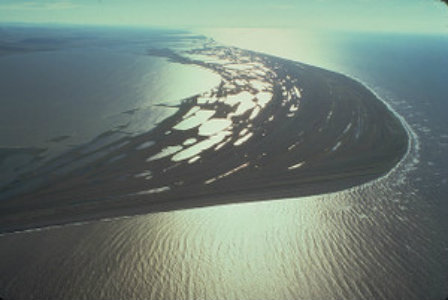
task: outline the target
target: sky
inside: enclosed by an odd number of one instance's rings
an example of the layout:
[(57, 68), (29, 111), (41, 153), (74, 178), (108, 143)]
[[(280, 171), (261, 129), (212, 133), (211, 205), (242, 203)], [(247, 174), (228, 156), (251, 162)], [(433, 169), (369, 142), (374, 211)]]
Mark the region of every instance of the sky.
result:
[(174, 28), (199, 28), (220, 27), (233, 28), (248, 27), (328, 29), (371, 31), (414, 32), (448, 32), (448, 6), (437, 0), (36, 0), (0, 0), (0, 22), (7, 23), (15, 22), (36, 23), (88, 24), (119, 26), (123, 25), (140, 26), (150, 26)]

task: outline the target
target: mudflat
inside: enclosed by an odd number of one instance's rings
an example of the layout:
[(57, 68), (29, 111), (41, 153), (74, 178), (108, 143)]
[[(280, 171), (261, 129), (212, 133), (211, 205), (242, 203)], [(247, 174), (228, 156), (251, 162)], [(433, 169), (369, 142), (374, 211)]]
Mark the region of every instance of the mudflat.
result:
[[(2, 192), (10, 195), (0, 202), (0, 233), (67, 223), (219, 204), (294, 197), (337, 191), (361, 184), (383, 175), (396, 165), (405, 153), (408, 145), (408, 136), (399, 119), (370, 91), (360, 83), (346, 76), (304, 64), (250, 51), (210, 43), (199, 49), (177, 52), (166, 49), (150, 49), (147, 54), (165, 57), (177, 63), (194, 64), (210, 69), (220, 75), (222, 80), (219, 86), (207, 92), (181, 101), (177, 107), (177, 112), (150, 131), (134, 136), (126, 136), (111, 143), (102, 143), (100, 147), (85, 146), (64, 154), (39, 169), (16, 180)], [(91, 143), (97, 143), (111, 133), (105, 132)]]

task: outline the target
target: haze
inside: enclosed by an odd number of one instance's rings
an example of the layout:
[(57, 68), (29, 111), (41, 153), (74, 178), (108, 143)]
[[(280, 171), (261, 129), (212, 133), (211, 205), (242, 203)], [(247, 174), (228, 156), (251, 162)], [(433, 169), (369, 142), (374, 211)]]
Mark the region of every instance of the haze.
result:
[(321, 0), (308, 1), (302, 0), (297, 1), (285, 0), (274, 1), (270, 0), (251, 0), (241, 1), (231, 0), (207, 1), (203, 0), (135, 1), (112, 0), (94, 1), (83, 0), (77, 1), (41, 1), (5, 0), (0, 5), (0, 21), (12, 23), (36, 23), (110, 25), (119, 26), (124, 25), (170, 27), (174, 28), (221, 27), (289, 27), (314, 30), (321, 28), (342, 30), (353, 29), (365, 31), (410, 32), (446, 32), (448, 28), (445, 6), (441, 1), (421, 0), (343, 0), (339, 1)]

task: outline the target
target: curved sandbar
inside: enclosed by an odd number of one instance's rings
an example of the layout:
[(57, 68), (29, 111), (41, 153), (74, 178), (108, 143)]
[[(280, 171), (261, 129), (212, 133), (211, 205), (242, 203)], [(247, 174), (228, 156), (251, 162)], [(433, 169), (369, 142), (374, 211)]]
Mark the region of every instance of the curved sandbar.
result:
[[(280, 58), (234, 48), (212, 45), (179, 54), (166, 49), (150, 50), (148, 54), (166, 57), (176, 62), (199, 65), (217, 72), (222, 78), (221, 84), (207, 93), (183, 100), (177, 113), (149, 132), (133, 137), (127, 137), (90, 153), (80, 151), (70, 153), (23, 179), (49, 178), (33, 190), (1, 201), (0, 208), (0, 228), (2, 232), (87, 220), (226, 203), (318, 194), (341, 190), (369, 181), (386, 173), (401, 159), (407, 148), (408, 137), (401, 123), (374, 94), (358, 82), (340, 74)], [(67, 169), (56, 176), (55, 170)], [(76, 164), (87, 159), (88, 164)], [(98, 158), (98, 152), (105, 153)]]

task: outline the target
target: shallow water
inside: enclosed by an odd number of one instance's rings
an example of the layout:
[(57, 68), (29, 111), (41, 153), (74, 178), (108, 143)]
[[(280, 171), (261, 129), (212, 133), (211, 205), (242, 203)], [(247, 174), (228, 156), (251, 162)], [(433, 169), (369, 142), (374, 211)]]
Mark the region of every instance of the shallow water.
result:
[[(419, 43), (418, 51), (409, 51), (401, 61), (373, 50), (359, 51), (375, 43), (375, 39), (340, 39), (343, 46), (335, 47), (334, 69), (360, 78), (407, 120), (412, 139), (408, 155), (389, 175), (373, 182), (341, 192), (311, 197), (219, 206), (153, 214), (4, 235), (0, 239), (0, 294), (5, 298), (112, 299), (331, 299), (444, 299), (448, 293), (448, 257), (446, 203), (448, 163), (444, 154), (448, 146), (447, 122), (445, 118), (447, 87), (436, 82), (424, 80), (429, 76), (440, 78), (448, 68), (447, 60), (432, 60), (430, 55), (448, 49), (439, 41), (416, 36), (412, 39), (386, 45), (381, 52), (390, 53), (400, 52), (406, 43)], [(417, 72), (407, 72), (414, 64), (426, 66)], [(300, 39), (288, 49), (293, 53), (304, 41)], [(395, 67), (392, 72), (388, 66), (393, 62)], [(377, 41), (388, 38), (380, 35)]]
[[(87, 143), (91, 141), (90, 148), (83, 151), (92, 151), (125, 135), (134, 135), (151, 130), (159, 123), (176, 112), (180, 100), (209, 89), (219, 84), (219, 76), (199, 67), (170, 63), (164, 59), (144, 55), (97, 48), (68, 49), (51, 52), (38, 52), (0, 57), (0, 96), (2, 108), (0, 114), (0, 150), (9, 151), (0, 157), (0, 188), (21, 174), (40, 165), (39, 161), (47, 161)], [(93, 141), (102, 136), (108, 136), (108, 139), (98, 139), (98, 145)]]

